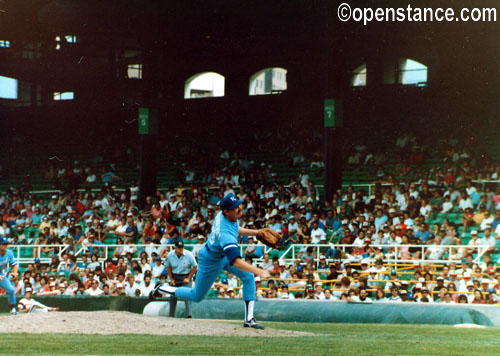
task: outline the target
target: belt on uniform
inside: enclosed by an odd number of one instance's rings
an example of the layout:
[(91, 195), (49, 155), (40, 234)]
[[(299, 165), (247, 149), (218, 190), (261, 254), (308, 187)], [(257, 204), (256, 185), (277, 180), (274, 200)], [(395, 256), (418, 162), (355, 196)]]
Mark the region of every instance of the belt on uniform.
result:
[[(210, 253), (214, 253), (215, 255), (215, 251), (211, 251), (209, 247), (208, 248), (208, 244), (205, 245), (207, 251)], [(220, 254), (220, 256), (222, 259), (225, 255), (224, 254)]]

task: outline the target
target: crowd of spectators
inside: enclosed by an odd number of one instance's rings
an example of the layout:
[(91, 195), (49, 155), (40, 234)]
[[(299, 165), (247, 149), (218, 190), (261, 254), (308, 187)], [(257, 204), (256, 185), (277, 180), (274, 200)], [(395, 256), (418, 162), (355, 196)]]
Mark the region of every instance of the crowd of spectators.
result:
[[(463, 292), (469, 303), (475, 290), (491, 294), (490, 302), (498, 291), (497, 258), (500, 233), (500, 189), (476, 181), (481, 173), (485, 179), (496, 180), (500, 168), (492, 165), (482, 167), (466, 163), (471, 155), (451, 151), (445, 167), (419, 168), (415, 180), (397, 181), (395, 176), (377, 173), (384, 163), (376, 153), (363, 156), (363, 163), (376, 165), (372, 190), (357, 190), (352, 186), (336, 191), (330, 199), (323, 200), (311, 177), (323, 168), (316, 155), (306, 158), (290, 151), (291, 165), (303, 167), (298, 175), (284, 182), (269, 164), (251, 161), (238, 154), (220, 153), (218, 163), (198, 177), (193, 165), (179, 165), (181, 184), (143, 199), (135, 182), (125, 185), (109, 166), (102, 168), (99, 178), (91, 168), (71, 168), (51, 173), (57, 176), (78, 176), (78, 182), (92, 178), (100, 190), (76, 190), (77, 182), (64, 191), (47, 197), (22, 188), (0, 194), (1, 236), (7, 236), (12, 244), (32, 251), (34, 262), (23, 265), (24, 274), (14, 283), (19, 293), (29, 286), (36, 294), (93, 295), (147, 295), (156, 281), (166, 277), (162, 262), (170, 250), (170, 245), (181, 239), (196, 255), (210, 232), (220, 199), (230, 192), (245, 201), (240, 226), (252, 228), (270, 227), (282, 234), (282, 247), (298, 245), (294, 261), (276, 251), (269, 251), (251, 238), (241, 237), (242, 255), (251, 262), (272, 270), (274, 279), (262, 282), (259, 297), (271, 298), (342, 299), (353, 301), (379, 300), (444, 301), (450, 293), (452, 301), (459, 301), (457, 292)], [(412, 279), (397, 279), (398, 266), (389, 266), (395, 259), (408, 263), (429, 261), (441, 264), (419, 272), (416, 268)], [(237, 296), (239, 291), (232, 275), (227, 282), (218, 280), (213, 293), (220, 297)], [(487, 250), (480, 261), (474, 262), (480, 246)], [(414, 139), (402, 137), (398, 144), (404, 147)], [(196, 164), (207, 164), (201, 156)], [(442, 260), (453, 261), (444, 266)]]

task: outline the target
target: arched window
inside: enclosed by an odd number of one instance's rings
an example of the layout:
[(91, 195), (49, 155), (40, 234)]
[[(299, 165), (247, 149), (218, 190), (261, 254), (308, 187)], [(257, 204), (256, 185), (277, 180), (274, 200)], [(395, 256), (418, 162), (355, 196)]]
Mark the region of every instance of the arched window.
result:
[(355, 87), (366, 86), (367, 80), (367, 68), (366, 64), (364, 64), (354, 69), (352, 79), (352, 81), (351, 85)]
[(187, 99), (193, 98), (216, 97), (224, 97), (224, 90), (225, 80), (224, 76), (214, 72), (202, 72), (204, 73), (199, 73), (189, 78), (185, 83), (185, 89), (184, 98)]
[(249, 88), (249, 95), (257, 95), (278, 94), (283, 91), (287, 90), (287, 70), (283, 68), (275, 67), (271, 68), (267, 68), (257, 72), (250, 77)]
[(400, 84), (406, 85), (410, 85), (427, 86), (427, 75), (428, 67), (423, 64), (413, 60), (409, 59), (400, 59), (398, 71), (399, 75), (398, 80)]

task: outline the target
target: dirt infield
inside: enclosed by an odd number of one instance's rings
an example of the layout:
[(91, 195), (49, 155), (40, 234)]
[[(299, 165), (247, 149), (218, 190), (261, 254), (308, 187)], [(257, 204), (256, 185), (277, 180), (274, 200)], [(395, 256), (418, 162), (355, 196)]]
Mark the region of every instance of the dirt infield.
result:
[(241, 325), (230, 324), (226, 321), (197, 319), (184, 319), (148, 316), (120, 311), (96, 311), (94, 312), (59, 312), (23, 314), (15, 316), (0, 316), (0, 333), (56, 333), (79, 334), (143, 334), (166, 335), (252, 336), (266, 337), (287, 336), (312, 336), (315, 334), (300, 332), (268, 329), (264, 330), (257, 330), (245, 328)]

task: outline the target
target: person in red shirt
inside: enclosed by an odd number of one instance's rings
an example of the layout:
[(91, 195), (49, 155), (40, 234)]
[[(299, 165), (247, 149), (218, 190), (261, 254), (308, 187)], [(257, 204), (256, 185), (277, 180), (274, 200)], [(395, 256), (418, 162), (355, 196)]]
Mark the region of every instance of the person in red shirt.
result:
[(477, 289), (474, 292), (474, 298), (472, 302), (472, 304), (486, 304), (486, 301), (485, 301), (482, 293), (481, 290)]
[(149, 237), (152, 241), (153, 240), (155, 236), (155, 232), (157, 231), (157, 227), (154, 225), (152, 220), (147, 220), (141, 237), (142, 243), (144, 245)]
[(111, 270), (115, 275), (117, 271), (117, 267), (114, 263), (113, 259), (111, 258), (107, 258), (106, 261), (105, 268), (105, 272), (107, 276)]

